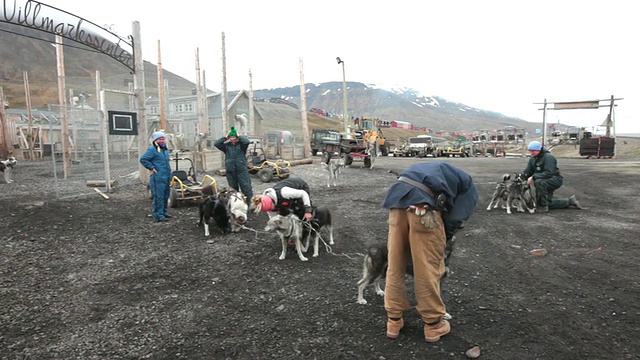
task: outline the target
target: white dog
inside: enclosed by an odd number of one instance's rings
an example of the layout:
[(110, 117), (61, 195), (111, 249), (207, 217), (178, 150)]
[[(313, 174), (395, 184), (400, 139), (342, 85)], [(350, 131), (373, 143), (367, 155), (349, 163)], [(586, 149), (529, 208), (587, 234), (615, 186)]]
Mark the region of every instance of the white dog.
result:
[(329, 163), (322, 162), (322, 166), (326, 169), (328, 173), (327, 178), (327, 187), (330, 187), (332, 182), (334, 187), (337, 186), (337, 178), (340, 173), (341, 169), (345, 167), (345, 160), (341, 157), (335, 160), (333, 159), (328, 162)]
[(0, 161), (0, 171), (3, 172), (5, 181), (7, 184), (12, 183), (13, 183), (12, 174), (14, 167), (17, 163), (17, 161), (15, 157), (10, 157), (6, 160), (4, 160)]
[(228, 191), (227, 200), (228, 198), (227, 207), (228, 213), (230, 217), (231, 232), (239, 232), (247, 220), (248, 206), (246, 202), (246, 196), (239, 192), (232, 190)]

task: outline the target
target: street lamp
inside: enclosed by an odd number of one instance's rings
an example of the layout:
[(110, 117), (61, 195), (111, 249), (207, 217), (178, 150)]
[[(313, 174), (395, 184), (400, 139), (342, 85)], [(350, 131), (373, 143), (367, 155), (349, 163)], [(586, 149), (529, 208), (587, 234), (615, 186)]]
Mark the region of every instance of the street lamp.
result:
[(340, 57), (336, 57), (337, 63), (342, 65), (343, 81), (343, 113), (345, 130), (345, 134), (349, 134), (349, 129), (348, 124), (349, 120), (347, 112), (347, 87), (346, 82), (344, 62)]

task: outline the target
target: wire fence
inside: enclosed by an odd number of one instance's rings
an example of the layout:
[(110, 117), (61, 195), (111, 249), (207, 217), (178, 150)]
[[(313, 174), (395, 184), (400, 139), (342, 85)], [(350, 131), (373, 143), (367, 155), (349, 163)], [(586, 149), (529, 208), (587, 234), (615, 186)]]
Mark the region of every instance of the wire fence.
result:
[[(208, 94), (205, 108), (208, 125), (207, 133), (203, 134), (200, 130), (196, 91), (193, 84), (183, 79), (163, 82), (163, 96), (158, 89), (158, 79), (155, 70), (145, 70), (145, 105), (146, 132), (136, 135), (114, 135), (108, 133), (106, 112), (113, 110), (136, 113), (138, 104), (133, 93), (133, 74), (125, 73), (112, 77), (86, 76), (65, 76), (66, 98), (67, 106), (49, 104), (38, 109), (9, 109), (7, 120), (11, 130), (9, 137), (13, 145), (13, 155), (25, 161), (42, 161), (43, 174), (51, 174), (56, 186), (56, 194), (58, 199), (95, 193), (93, 188), (113, 188), (141, 183), (138, 158), (141, 144), (138, 137), (144, 137), (144, 144), (150, 144), (150, 133), (159, 130), (166, 131), (170, 149), (179, 151), (173, 157), (190, 158), (195, 166), (194, 175), (213, 174), (223, 167), (224, 156), (213, 145), (214, 140), (226, 134), (220, 112), (220, 94)], [(280, 159), (295, 160), (305, 158), (304, 147), (300, 138), (288, 143), (280, 143), (264, 138), (259, 142), (267, 159)], [(234, 114), (247, 114), (249, 107), (248, 97), (233, 100)], [(165, 97), (164, 126), (161, 125), (160, 95)], [(69, 149), (63, 149), (63, 135), (68, 133)], [(69, 153), (69, 161), (65, 161), (65, 152)], [(249, 134), (259, 139), (262, 134)], [(172, 161), (172, 167), (179, 163)], [(233, 120), (226, 125), (234, 125)]]

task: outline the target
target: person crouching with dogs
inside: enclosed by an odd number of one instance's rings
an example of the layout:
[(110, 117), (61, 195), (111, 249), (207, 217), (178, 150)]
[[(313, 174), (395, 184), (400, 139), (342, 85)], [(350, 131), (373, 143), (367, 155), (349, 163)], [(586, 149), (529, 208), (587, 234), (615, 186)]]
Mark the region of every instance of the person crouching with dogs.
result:
[(403, 312), (410, 308), (405, 283), (406, 266), (410, 255), (413, 265), (416, 308), (424, 324), (424, 339), (428, 342), (435, 342), (451, 331), (450, 323), (444, 319), (446, 308), (441, 296), (440, 282), (445, 273), (445, 248), (447, 239), (451, 239), (464, 220), (468, 219), (474, 211), (478, 198), (478, 193), (470, 175), (461, 169), (443, 161), (431, 161), (412, 165), (399, 174), (397, 180), (388, 189), (382, 207), (389, 210), (388, 254), (388, 267), (386, 275), (384, 304), (387, 315), (387, 338), (397, 338), (404, 325)]
[(150, 189), (152, 194), (152, 216), (156, 222), (163, 222), (172, 217), (167, 211), (167, 203), (169, 198), (170, 192), (171, 169), (170, 164), (170, 153), (165, 142), (165, 133), (161, 131), (157, 131), (152, 134), (152, 143), (142, 155), (139, 160), (142, 165), (151, 172), (149, 180)]
[[(253, 196), (251, 206), (253, 209), (254, 213), (275, 211), (280, 215), (285, 216), (291, 213), (296, 215), (301, 220), (310, 220), (312, 217), (313, 208), (311, 203), (309, 186), (302, 178), (295, 176), (291, 176), (286, 179), (281, 180), (271, 188), (267, 188), (262, 194)], [(309, 231), (307, 227), (303, 227), (303, 240)], [(288, 244), (289, 251), (294, 250), (294, 244)]]
[(560, 173), (556, 159), (548, 150), (544, 149), (541, 143), (537, 141), (531, 141), (528, 145), (528, 150), (531, 155), (526, 168), (522, 173), (523, 178), (527, 178), (527, 184), (534, 184), (536, 192), (536, 202), (538, 210), (542, 212), (547, 212), (551, 209), (562, 209), (572, 207), (582, 209), (574, 194), (570, 198), (557, 199), (553, 199), (553, 192), (563, 185), (563, 177)]
[(225, 176), (229, 186), (237, 191), (241, 191), (245, 196), (248, 202), (252, 198), (253, 194), (252, 186), (247, 164), (246, 155), (247, 150), (250, 144), (250, 140), (245, 136), (238, 136), (235, 127), (231, 127), (226, 137), (222, 137), (214, 142), (214, 146), (225, 153)]

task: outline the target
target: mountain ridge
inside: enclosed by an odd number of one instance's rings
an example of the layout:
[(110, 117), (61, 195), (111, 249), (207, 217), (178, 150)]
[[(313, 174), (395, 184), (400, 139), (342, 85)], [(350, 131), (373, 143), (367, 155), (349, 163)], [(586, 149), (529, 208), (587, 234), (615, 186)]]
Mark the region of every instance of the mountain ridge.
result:
[[(398, 86), (389, 90), (377, 85), (357, 82), (347, 82), (348, 92), (348, 113), (354, 117), (366, 116), (388, 121), (407, 121), (418, 127), (423, 127), (435, 130), (458, 131), (501, 130), (509, 125), (532, 132), (541, 125), (486, 110), (475, 108), (434, 95), (424, 96), (414, 89)], [(50, 45), (55, 42), (54, 35), (5, 23), (0, 23), (0, 41), (3, 45), (0, 49), (0, 84), (4, 89), (4, 94), (12, 107), (24, 107), (26, 102), (24, 93), (23, 72), (28, 70), (31, 102), (33, 107), (58, 103), (55, 47)], [(75, 42), (72, 46), (65, 46), (64, 58), (67, 88), (90, 93), (96, 90), (91, 84), (96, 70), (100, 70), (104, 85), (113, 88), (126, 90), (126, 84), (132, 80), (127, 68), (111, 59)], [(319, 84), (305, 83), (307, 108), (323, 109), (334, 114), (341, 114), (343, 105), (342, 82), (328, 82)], [(300, 85), (290, 87), (254, 90), (255, 97), (284, 99), (300, 106)], [(196, 84), (163, 68), (163, 77), (170, 85), (169, 96), (183, 96), (192, 94)], [(157, 95), (157, 66), (149, 61), (144, 61), (145, 84), (147, 96)]]

